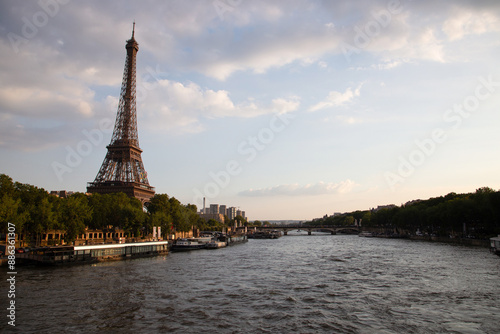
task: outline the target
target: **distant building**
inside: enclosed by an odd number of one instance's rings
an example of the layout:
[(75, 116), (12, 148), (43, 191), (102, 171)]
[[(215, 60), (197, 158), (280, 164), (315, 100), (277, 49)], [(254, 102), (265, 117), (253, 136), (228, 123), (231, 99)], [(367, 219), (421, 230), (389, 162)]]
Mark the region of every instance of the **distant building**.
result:
[(50, 194), (61, 198), (66, 198), (71, 195), (75, 193), (72, 191), (61, 190), (59, 191), (51, 191)]
[(218, 213), (214, 214), (210, 213), (206, 214), (200, 213), (200, 217), (207, 221), (211, 219), (213, 219), (223, 224), (225, 223), (225, 220), (224, 215)]
[(211, 204), (210, 207), (210, 214), (219, 214), (219, 205), (217, 204)]
[(227, 207), (227, 205), (211, 204), (207, 207), (204, 206), (204, 209), (200, 209), (198, 214), (204, 218), (210, 219), (214, 219), (218, 221), (220, 220), (218, 215), (225, 216), (230, 220), (234, 220), (238, 215), (242, 216), (246, 220), (248, 220), (247, 216), (245, 211), (240, 210), (235, 207)]
[(230, 220), (234, 219), (236, 216), (236, 208), (234, 207), (231, 207), (227, 208), (227, 215)]
[(227, 215), (227, 210), (226, 205), (220, 205), (219, 208), (219, 213), (223, 215)]

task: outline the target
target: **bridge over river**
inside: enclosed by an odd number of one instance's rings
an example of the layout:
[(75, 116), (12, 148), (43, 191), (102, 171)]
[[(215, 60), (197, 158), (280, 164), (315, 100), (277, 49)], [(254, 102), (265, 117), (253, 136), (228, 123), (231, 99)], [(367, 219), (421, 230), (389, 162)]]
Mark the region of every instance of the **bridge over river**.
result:
[(275, 230), (282, 231), (285, 236), (290, 231), (298, 230), (299, 231), (304, 230), (308, 232), (308, 235), (312, 235), (312, 231), (331, 233), (332, 236), (338, 233), (345, 234), (358, 234), (362, 231), (359, 227), (354, 225), (350, 226), (310, 226), (298, 224), (296, 225), (276, 225), (267, 227), (256, 227), (257, 231), (270, 231)]

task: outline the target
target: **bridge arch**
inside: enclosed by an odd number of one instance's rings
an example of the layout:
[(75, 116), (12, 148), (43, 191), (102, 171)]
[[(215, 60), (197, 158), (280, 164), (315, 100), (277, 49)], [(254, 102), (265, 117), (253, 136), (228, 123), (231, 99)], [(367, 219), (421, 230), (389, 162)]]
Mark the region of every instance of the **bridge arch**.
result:
[(287, 235), (289, 231), (298, 230), (305, 230), (309, 233), (307, 234), (311, 236), (313, 231), (324, 232), (328, 232), (332, 235), (339, 233), (343, 233), (356, 234), (360, 233), (360, 228), (356, 226), (321, 226), (287, 225), (282, 226), (257, 227), (256, 226), (256, 230), (261, 231), (266, 231), (275, 230), (282, 231), (284, 235)]

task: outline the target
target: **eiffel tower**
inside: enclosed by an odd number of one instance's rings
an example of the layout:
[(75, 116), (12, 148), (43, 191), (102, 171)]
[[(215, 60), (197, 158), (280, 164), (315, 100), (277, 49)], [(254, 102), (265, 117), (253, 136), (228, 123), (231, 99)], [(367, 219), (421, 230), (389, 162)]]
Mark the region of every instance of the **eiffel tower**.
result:
[(111, 141), (107, 148), (107, 154), (94, 181), (87, 184), (87, 192), (104, 194), (109, 193), (123, 192), (132, 197), (138, 198), (144, 205), (155, 193), (154, 187), (149, 186), (147, 174), (144, 168), (141, 156), (142, 151), (139, 146), (137, 127), (136, 98), (136, 55), (139, 49), (138, 44), (134, 38), (135, 26), (135, 21), (133, 25), (132, 37), (127, 42), (126, 47), (127, 53), (117, 115)]

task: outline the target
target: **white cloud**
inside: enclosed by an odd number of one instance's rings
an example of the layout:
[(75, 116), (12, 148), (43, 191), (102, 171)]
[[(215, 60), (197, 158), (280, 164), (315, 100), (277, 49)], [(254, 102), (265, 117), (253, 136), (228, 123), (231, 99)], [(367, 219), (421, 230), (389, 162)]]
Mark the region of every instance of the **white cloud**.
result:
[(177, 132), (201, 132), (204, 128), (202, 119), (229, 117), (250, 118), (272, 113), (279, 114), (292, 112), (298, 109), (300, 102), (298, 98), (293, 96), (288, 98), (276, 98), (267, 104), (256, 102), (251, 98), (239, 103), (234, 103), (226, 90), (214, 90), (203, 88), (192, 82), (185, 84), (164, 79), (158, 81), (157, 85), (148, 91), (139, 108), (145, 123), (148, 128), (155, 130), (162, 130), (171, 129)]
[(294, 26), (289, 29), (283, 29), (272, 34), (262, 31), (253, 33), (245, 38), (245, 44), (234, 44), (232, 40), (214, 40), (212, 44), (220, 46), (210, 53), (211, 62), (200, 60), (198, 64), (192, 64), (207, 75), (224, 81), (232, 74), (237, 71), (251, 70), (255, 73), (262, 74), (273, 68), (278, 68), (298, 60), (304, 66), (308, 66), (320, 56), (335, 49), (340, 42), (340, 36), (331, 32), (324, 28), (311, 31), (300, 31)]
[(392, 60), (394, 61), (390, 61), (380, 64), (374, 65), (375, 68), (382, 70), (387, 70), (395, 68), (403, 64), (403, 61), (399, 60)]
[(14, 113), (17, 115), (23, 115), (35, 118), (40, 118), (55, 117), (61, 119), (73, 116), (79, 116), (88, 117), (93, 115), (93, 101), (94, 93), (90, 90), (75, 86), (73, 91), (67, 93), (60, 91), (47, 90), (42, 87), (37, 89), (24, 87), (5, 87), (0, 89), (0, 106), (8, 113)]
[(453, 11), (453, 15), (442, 24), (442, 29), (451, 41), (462, 39), (464, 36), (473, 34), (476, 35), (482, 34), (486, 32), (499, 31), (500, 29), (500, 22), (498, 16), (488, 12), (478, 12), (472, 11), (468, 8), (458, 8)]
[(311, 112), (317, 111), (322, 109), (336, 107), (344, 105), (352, 101), (355, 97), (360, 96), (360, 90), (363, 84), (362, 82), (354, 91), (351, 87), (347, 88), (345, 92), (343, 93), (336, 91), (331, 91), (326, 99), (314, 105), (307, 110)]
[(275, 187), (256, 189), (251, 189), (240, 192), (239, 195), (253, 197), (289, 196), (309, 196), (329, 194), (343, 194), (351, 192), (356, 185), (356, 183), (348, 179), (339, 183), (331, 183), (319, 182), (315, 184), (300, 185), (298, 184), (288, 184), (273, 186)]

